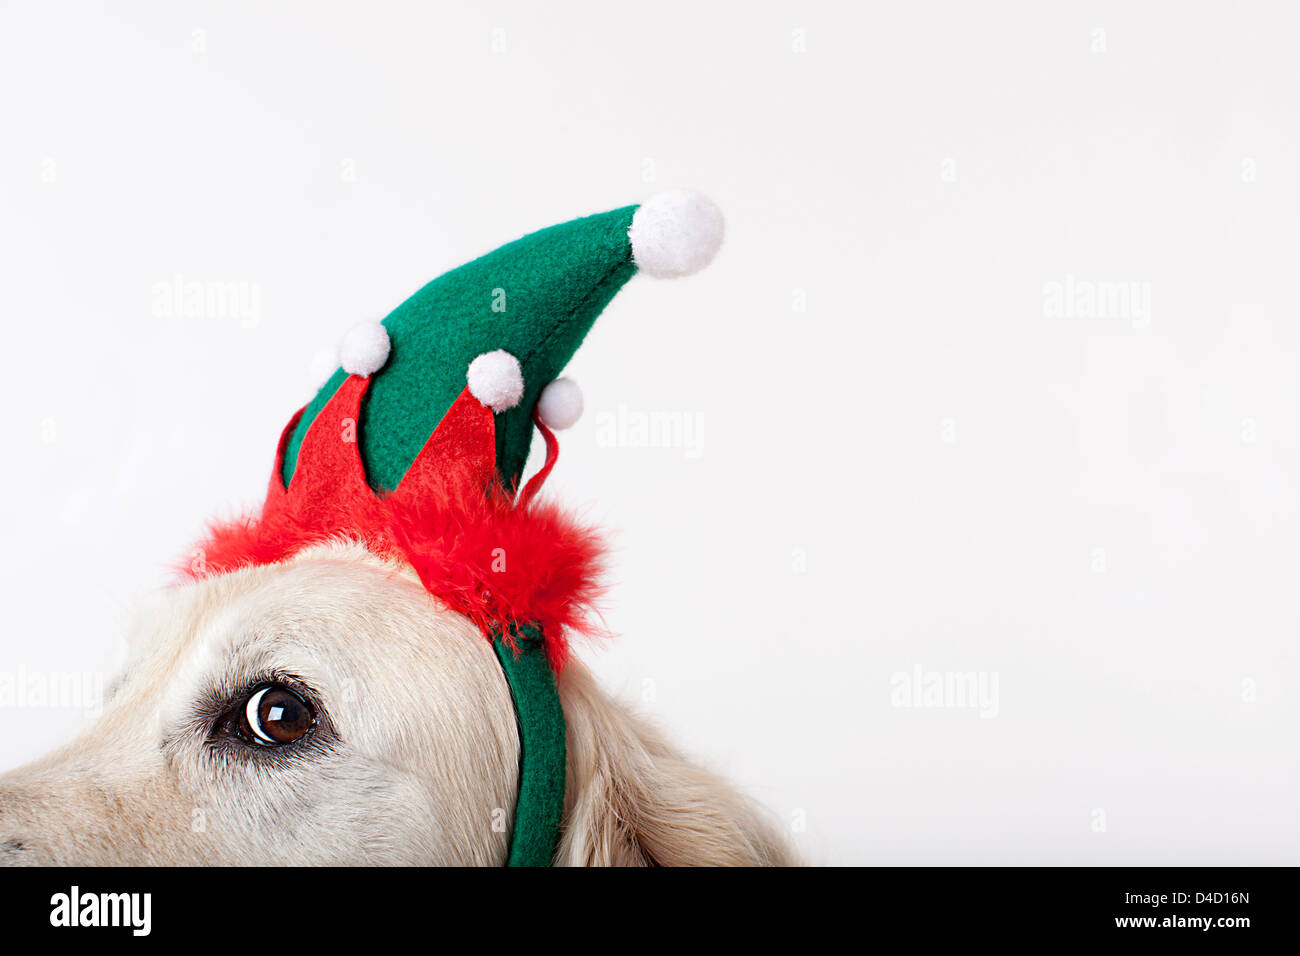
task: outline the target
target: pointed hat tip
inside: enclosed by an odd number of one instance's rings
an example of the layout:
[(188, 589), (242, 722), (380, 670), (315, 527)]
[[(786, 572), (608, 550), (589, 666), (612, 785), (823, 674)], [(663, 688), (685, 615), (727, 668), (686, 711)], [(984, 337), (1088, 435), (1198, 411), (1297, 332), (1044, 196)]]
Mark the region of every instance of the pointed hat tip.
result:
[(714, 258), (722, 242), (724, 231), (724, 220), (720, 209), (708, 198), (697, 192), (686, 190), (676, 190), (655, 195), (646, 200), (634, 213), (628, 233), (635, 263), (640, 271), (657, 278), (672, 278), (686, 276), (705, 268)]

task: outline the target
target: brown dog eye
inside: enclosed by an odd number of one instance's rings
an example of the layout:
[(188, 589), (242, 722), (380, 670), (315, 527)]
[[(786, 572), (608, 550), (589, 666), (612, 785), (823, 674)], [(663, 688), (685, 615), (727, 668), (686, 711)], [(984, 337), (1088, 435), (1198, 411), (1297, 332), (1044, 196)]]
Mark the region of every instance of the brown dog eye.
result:
[(268, 747), (292, 743), (300, 739), (310, 731), (315, 721), (315, 715), (309, 703), (291, 690), (281, 685), (270, 685), (254, 692), (244, 704), (241, 730), (246, 730), (244, 736), (254, 742)]

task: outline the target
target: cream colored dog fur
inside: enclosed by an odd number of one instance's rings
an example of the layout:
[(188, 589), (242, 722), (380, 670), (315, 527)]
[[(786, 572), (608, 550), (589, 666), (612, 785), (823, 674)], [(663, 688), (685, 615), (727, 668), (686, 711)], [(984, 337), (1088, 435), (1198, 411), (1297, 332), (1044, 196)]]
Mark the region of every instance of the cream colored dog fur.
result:
[[(151, 601), (132, 628), (130, 659), (99, 719), (74, 741), (39, 760), (0, 777), (0, 864), (390, 864), (499, 865), (505, 861), (518, 782), (518, 741), (510, 693), (491, 646), (467, 620), (438, 606), (409, 569), (386, 563), (351, 543), (312, 549), (281, 565), (253, 568), (167, 590)], [(686, 761), (648, 726), (602, 692), (576, 660), (560, 675), (559, 688), (567, 723), (568, 773), (564, 826), (556, 862), (566, 865), (762, 865), (794, 862), (784, 840), (759, 809), (721, 780)], [(253, 681), (291, 677), (316, 704), (318, 722), (305, 746), (257, 752), (225, 740), (216, 729), (217, 715)]]

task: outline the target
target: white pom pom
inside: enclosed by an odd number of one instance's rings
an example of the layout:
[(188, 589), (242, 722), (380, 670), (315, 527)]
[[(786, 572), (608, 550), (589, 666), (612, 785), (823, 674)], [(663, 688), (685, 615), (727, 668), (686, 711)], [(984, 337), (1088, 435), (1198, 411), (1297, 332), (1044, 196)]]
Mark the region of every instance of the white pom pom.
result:
[(467, 371), (467, 384), (472, 395), (495, 412), (501, 412), (516, 406), (523, 397), (524, 385), (520, 363), (514, 356), (502, 349), (478, 355), (470, 364)]
[(391, 343), (385, 327), (379, 322), (366, 322), (358, 325), (349, 330), (344, 337), (340, 346), (340, 364), (345, 371), (353, 375), (368, 376), (376, 372), (386, 364), (390, 353)]
[(640, 270), (655, 278), (670, 278), (688, 275), (702, 269), (712, 261), (723, 240), (724, 222), (721, 211), (711, 200), (696, 192), (681, 190), (654, 195), (636, 209), (628, 233), (633, 252), (633, 259)]
[(537, 414), (542, 423), (553, 430), (567, 429), (577, 422), (581, 416), (584, 408), (583, 394), (577, 383), (566, 377), (551, 382), (542, 389), (537, 406)]

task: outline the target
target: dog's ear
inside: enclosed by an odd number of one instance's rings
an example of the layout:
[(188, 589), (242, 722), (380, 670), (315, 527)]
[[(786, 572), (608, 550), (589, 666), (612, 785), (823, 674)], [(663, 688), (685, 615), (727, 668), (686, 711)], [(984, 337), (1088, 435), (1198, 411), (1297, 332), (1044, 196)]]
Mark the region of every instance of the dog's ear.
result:
[(556, 862), (561, 865), (584, 866), (792, 865), (796, 862), (787, 844), (757, 806), (713, 774), (693, 765), (671, 749), (653, 729), (602, 694), (580, 664), (568, 664), (559, 684), (567, 722), (568, 776), (564, 828)]

